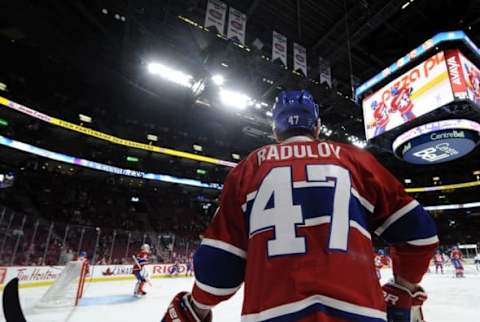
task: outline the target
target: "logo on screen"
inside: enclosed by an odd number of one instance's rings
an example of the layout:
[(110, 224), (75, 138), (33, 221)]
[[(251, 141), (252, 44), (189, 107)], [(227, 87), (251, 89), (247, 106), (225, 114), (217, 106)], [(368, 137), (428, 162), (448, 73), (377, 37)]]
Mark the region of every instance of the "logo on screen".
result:
[(448, 158), (459, 153), (456, 149), (452, 148), (449, 143), (445, 142), (446, 143), (441, 143), (413, 153), (414, 156), (422, 159), (428, 162), (437, 162), (444, 159)]

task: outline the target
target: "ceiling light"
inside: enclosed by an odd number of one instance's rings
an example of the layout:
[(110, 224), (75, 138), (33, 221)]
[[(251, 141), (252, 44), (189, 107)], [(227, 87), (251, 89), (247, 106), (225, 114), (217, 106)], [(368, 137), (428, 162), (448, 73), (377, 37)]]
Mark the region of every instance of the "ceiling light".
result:
[(203, 151), (203, 147), (201, 145), (195, 144), (193, 146), (193, 150), (198, 152), (202, 152)]
[(240, 155), (235, 153), (233, 153), (231, 154), (233, 159), (238, 160), (240, 160)]
[(272, 117), (273, 115), (271, 111), (267, 111), (265, 114), (267, 115), (265, 116)]
[(215, 84), (219, 86), (223, 85), (224, 83), (224, 77), (222, 75), (218, 74), (215, 75), (211, 77), (213, 78), (211, 78), (214, 83)]
[(437, 177), (432, 177), (432, 180), (435, 181), (439, 181), (440, 179), (440, 177), (436, 176)]
[(407, 178), (403, 180), (405, 181), (404, 182), (407, 184), (413, 183), (412, 182), (412, 180)]
[(480, 175), (480, 170), (475, 170), (473, 173), (473, 175)]
[(157, 142), (158, 140), (158, 136), (151, 134), (147, 134), (147, 140), (149, 141), (153, 141)]
[(407, 2), (403, 5), (402, 6), (401, 8), (402, 10), (409, 6), (410, 2)]
[(260, 103), (256, 103), (255, 106), (255, 108), (260, 109), (261, 108), (261, 104)]
[(79, 116), (80, 121), (88, 123), (91, 123), (92, 122), (92, 118), (89, 116), (81, 114), (77, 115)]
[(105, 8), (103, 8), (102, 11), (102, 13), (106, 15), (107, 13), (108, 15), (108, 10)]
[(181, 71), (175, 70), (164, 65), (157, 63), (149, 63), (147, 67), (148, 70), (151, 74), (158, 75), (163, 78), (174, 83), (187, 87), (192, 87), (193, 80), (193, 76), (187, 74)]
[(223, 89), (221, 89), (219, 94), (220, 98), (220, 99), (224, 105), (229, 106), (240, 109), (245, 109), (251, 102), (251, 98), (248, 96), (242, 93), (231, 90)]

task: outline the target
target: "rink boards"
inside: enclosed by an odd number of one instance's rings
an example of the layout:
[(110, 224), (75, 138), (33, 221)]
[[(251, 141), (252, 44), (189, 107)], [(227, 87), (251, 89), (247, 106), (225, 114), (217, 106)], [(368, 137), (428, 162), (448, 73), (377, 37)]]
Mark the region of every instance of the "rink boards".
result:
[[(52, 284), (62, 271), (65, 266), (12, 266), (10, 267), (0, 267), (0, 291), (12, 279), (16, 277), (19, 279), (19, 288), (47, 286)], [(98, 282), (135, 279), (132, 273), (132, 265), (91, 265), (85, 282)], [(153, 264), (145, 266), (149, 275), (150, 279), (155, 279), (168, 277), (185, 276), (188, 267), (184, 264), (178, 264), (178, 272), (172, 274), (175, 264)]]

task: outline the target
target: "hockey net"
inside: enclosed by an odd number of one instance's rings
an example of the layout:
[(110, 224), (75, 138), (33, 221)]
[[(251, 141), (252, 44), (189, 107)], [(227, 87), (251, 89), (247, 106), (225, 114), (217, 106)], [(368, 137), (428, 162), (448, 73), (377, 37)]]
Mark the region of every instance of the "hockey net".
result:
[(88, 274), (88, 261), (72, 261), (67, 264), (53, 284), (36, 304), (34, 308), (48, 308), (65, 307), (77, 305), (82, 297), (86, 275)]

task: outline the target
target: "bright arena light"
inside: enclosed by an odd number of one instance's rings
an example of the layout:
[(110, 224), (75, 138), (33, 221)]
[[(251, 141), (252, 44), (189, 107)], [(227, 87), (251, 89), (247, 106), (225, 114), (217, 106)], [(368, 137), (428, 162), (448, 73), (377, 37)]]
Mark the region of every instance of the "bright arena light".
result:
[(183, 72), (173, 69), (161, 64), (157, 63), (149, 63), (147, 67), (148, 71), (152, 74), (157, 75), (167, 80), (180, 85), (191, 88), (193, 84), (193, 76), (187, 74)]
[(233, 107), (239, 109), (243, 110), (244, 109), (251, 103), (251, 98), (248, 96), (242, 93), (231, 90), (224, 89), (220, 89), (219, 95), (220, 99), (224, 105)]
[(215, 84), (219, 86), (223, 85), (224, 83), (224, 77), (222, 75), (218, 74), (214, 75), (213, 74), (212, 78), (211, 78), (214, 83)]

